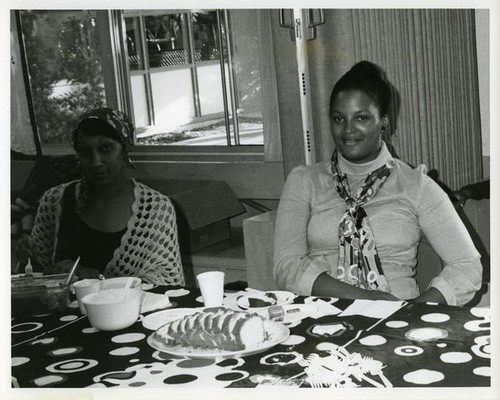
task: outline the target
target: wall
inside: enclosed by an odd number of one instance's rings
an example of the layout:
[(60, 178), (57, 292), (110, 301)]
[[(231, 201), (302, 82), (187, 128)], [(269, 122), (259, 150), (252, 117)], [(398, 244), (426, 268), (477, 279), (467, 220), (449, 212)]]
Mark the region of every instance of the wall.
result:
[(489, 16), (489, 10), (479, 9), (476, 12), (476, 36), (478, 68), (479, 90), (481, 117), (482, 141), (483, 163), (483, 178), (489, 178), (490, 174), (490, 112), (489, 89), (490, 85), (489, 80), (489, 63), (481, 61), (489, 59), (489, 52), (490, 40), (489, 33), (490, 29)]

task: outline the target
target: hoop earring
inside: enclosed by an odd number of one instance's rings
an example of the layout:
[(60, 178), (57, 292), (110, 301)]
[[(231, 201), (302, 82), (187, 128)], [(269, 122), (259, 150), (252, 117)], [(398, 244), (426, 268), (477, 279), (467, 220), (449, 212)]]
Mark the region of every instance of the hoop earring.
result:
[(125, 153), (124, 152), (122, 156), (125, 167), (135, 168), (129, 156)]

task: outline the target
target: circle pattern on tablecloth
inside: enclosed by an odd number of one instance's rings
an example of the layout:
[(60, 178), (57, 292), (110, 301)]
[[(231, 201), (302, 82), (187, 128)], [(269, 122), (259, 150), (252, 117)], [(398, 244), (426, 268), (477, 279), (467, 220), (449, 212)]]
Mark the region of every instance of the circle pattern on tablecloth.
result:
[(405, 333), (405, 338), (416, 341), (432, 341), (446, 338), (448, 336), (448, 332), (442, 329), (430, 327), (419, 328), (411, 329)]
[(331, 304), (335, 303), (338, 299), (336, 298), (330, 298), (322, 297), (310, 296), (304, 299), (304, 301), (305, 304), (313, 303), (318, 301), (322, 301)]
[(404, 345), (406, 346), (401, 346), (394, 349), (394, 351), (397, 355), (404, 356), (415, 356), (419, 355), (423, 353), (423, 349), (421, 347), (410, 345)]
[(469, 321), (464, 324), (464, 328), (467, 330), (474, 332), (483, 331), (487, 331), (491, 329), (491, 322), (488, 318), (484, 320), (477, 320)]
[(74, 373), (83, 371), (94, 367), (99, 364), (96, 360), (88, 359), (69, 359), (71, 360), (66, 360), (52, 364), (46, 367), (46, 370), (53, 373)]
[(329, 352), (333, 354), (337, 352), (339, 347), (339, 346), (333, 343), (329, 342), (321, 342), (316, 345), (316, 349), (321, 351), (325, 351)]
[(49, 345), (57, 342), (59, 340), (55, 337), (46, 337), (44, 338), (38, 339), (33, 341), (32, 343), (33, 345), (38, 344), (45, 345)]
[(342, 335), (347, 331), (353, 330), (353, 326), (350, 324), (343, 321), (339, 322), (326, 324), (315, 324), (311, 326), (307, 329), (307, 333), (312, 336), (323, 337), (338, 337)]
[(473, 373), (476, 375), (488, 377), (492, 376), (491, 375), (491, 368), (486, 366), (484, 367), (478, 367), (473, 370)]
[(112, 342), (117, 343), (128, 343), (140, 341), (146, 337), (146, 335), (142, 333), (125, 333), (127, 334), (123, 334), (115, 336), (111, 339)]
[(486, 307), (474, 307), (470, 309), (471, 314), (475, 316), (475, 317), (484, 318), (489, 318), (491, 314), (490, 313), (490, 308)]
[(172, 384), (180, 387), (219, 388), (227, 387), (233, 382), (246, 378), (249, 374), (245, 371), (234, 369), (244, 364), (244, 359), (238, 358), (228, 365), (222, 362), (214, 363), (213, 360), (200, 362), (196, 365), (197, 361), (191, 361), (184, 359), (175, 359), (166, 363), (160, 362), (156, 362), (149, 364), (137, 364), (128, 368), (123, 371), (118, 371), (110, 372), (94, 377), (95, 387), (100, 387), (103, 385), (109, 387), (130, 387), (146, 385), (153, 387), (159, 387), (165, 384)]
[(44, 317), (51, 315), (50, 313), (41, 313), (39, 314), (33, 314), (32, 316), (37, 318)]
[(426, 322), (433, 323), (440, 323), (448, 321), (450, 318), (450, 316), (446, 314), (440, 313), (430, 313), (422, 316), (421, 319)]
[(292, 346), (297, 345), (304, 342), (306, 340), (305, 337), (297, 335), (290, 335), (286, 340), (281, 343), (283, 345), (288, 346)]
[(228, 382), (236, 381), (246, 377), (244, 373), (240, 372), (229, 372), (231, 373), (226, 373), (216, 376), (215, 379), (219, 381)]
[(82, 329), (82, 333), (88, 334), (93, 333), (99, 332), (99, 330), (93, 327), (90, 327)]
[(11, 360), (11, 366), (14, 367), (25, 364), (26, 363), (30, 361), (30, 358), (24, 357), (13, 357)]
[(60, 321), (65, 322), (73, 321), (77, 319), (79, 317), (76, 315), (65, 315), (60, 318)]
[(387, 341), (383, 336), (379, 335), (371, 335), (364, 337), (359, 340), (360, 343), (366, 346), (378, 346), (386, 343)]
[(63, 375), (44, 375), (46, 376), (39, 377), (32, 380), (31, 381), (31, 382), (34, 386), (41, 387), (51, 386), (65, 382), (68, 378), (67, 376)]
[(408, 326), (408, 322), (404, 321), (399, 321), (394, 320), (396, 321), (387, 321), (385, 325), (390, 328), (400, 328)]
[(441, 362), (442, 361), (446, 363), (456, 364), (461, 363), (465, 363), (471, 360), (472, 360), (472, 355), (466, 352), (448, 352), (440, 355)]
[(491, 358), (491, 349), (490, 345), (491, 341), (491, 337), (488, 335), (484, 335), (486, 336), (480, 336), (475, 338), (474, 340), (475, 344), (471, 347), (472, 352), (477, 356), (481, 357), (482, 358)]
[(282, 366), (296, 363), (303, 358), (302, 355), (296, 352), (279, 352), (271, 354), (265, 356), (260, 359), (260, 363), (264, 365), (277, 365)]
[(281, 380), (280, 376), (269, 374), (257, 374), (249, 376), (249, 380), (253, 383), (259, 385), (272, 385)]
[(47, 351), (47, 355), (55, 357), (68, 356), (66, 355), (76, 354), (82, 351), (82, 347), (78, 347), (74, 346), (76, 347), (70, 347), (55, 349), (48, 352)]
[(216, 363), (217, 365), (218, 366), (226, 368), (231, 367), (236, 367), (241, 365), (244, 363), (242, 359), (238, 358), (231, 358), (227, 359), (224, 359)]
[(110, 355), (117, 356), (127, 356), (138, 353), (140, 350), (139, 348), (135, 347), (120, 347), (109, 352)]
[(176, 375), (165, 378), (163, 381), (166, 384), (185, 384), (190, 383), (198, 379), (195, 375), (183, 374), (178, 374), (180, 375)]
[(72, 301), (68, 304), (68, 308), (74, 309), (79, 308), (79, 304), (78, 304), (77, 300), (73, 300), (75, 301)]
[(420, 370), (413, 371), (404, 375), (403, 378), (406, 382), (422, 385), (425, 385), (433, 383), (438, 382), (444, 379), (444, 374), (438, 371), (431, 370), (427, 369), (418, 369)]
[(12, 326), (11, 329), (12, 334), (16, 334), (23, 333), (32, 332), (39, 329), (43, 327), (43, 324), (38, 322), (25, 322), (27, 323), (23, 323), (17, 324)]
[(185, 359), (187, 360), (182, 360), (178, 362), (178, 366), (182, 368), (188, 368), (186, 369), (193, 368), (200, 368), (208, 366), (214, 364), (215, 361), (212, 359)]

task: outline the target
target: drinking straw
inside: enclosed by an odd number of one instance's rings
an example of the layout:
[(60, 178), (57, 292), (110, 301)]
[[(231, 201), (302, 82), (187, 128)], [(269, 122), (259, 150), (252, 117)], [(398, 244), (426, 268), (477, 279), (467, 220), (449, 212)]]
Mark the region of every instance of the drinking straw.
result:
[(122, 299), (122, 301), (124, 301), (127, 295), (127, 291), (130, 287), (133, 281), (133, 280), (130, 276), (127, 280), (126, 284), (123, 290), (124, 291)]
[(70, 282), (72, 278), (78, 264), (80, 260), (80, 256), (79, 255), (71, 269), (68, 277), (65, 283), (65, 286), (69, 285)]

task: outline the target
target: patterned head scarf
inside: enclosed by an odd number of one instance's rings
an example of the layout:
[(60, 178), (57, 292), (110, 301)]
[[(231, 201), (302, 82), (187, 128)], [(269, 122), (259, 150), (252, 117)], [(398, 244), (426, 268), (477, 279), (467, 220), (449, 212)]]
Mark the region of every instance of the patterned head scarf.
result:
[(110, 125), (113, 129), (114, 134), (111, 137), (122, 145), (125, 161), (128, 166), (132, 165), (127, 152), (128, 141), (130, 137), (132, 137), (134, 130), (134, 126), (126, 115), (121, 111), (109, 108), (97, 108), (86, 111), (78, 117), (73, 126), (72, 133), (72, 137), (73, 143), (76, 143), (76, 137), (80, 123), (85, 120), (94, 119), (98, 119), (103, 121)]
[(339, 258), (337, 274), (337, 279), (365, 289), (390, 292), (390, 288), (384, 275), (376, 246), (375, 238), (363, 205), (375, 196), (392, 172), (395, 162), (392, 160), (370, 173), (355, 194), (351, 194), (346, 175), (339, 170), (337, 151), (336, 149), (332, 156), (331, 166), (334, 184), (338, 194), (346, 203), (347, 209), (340, 222), (338, 230), (339, 238)]

